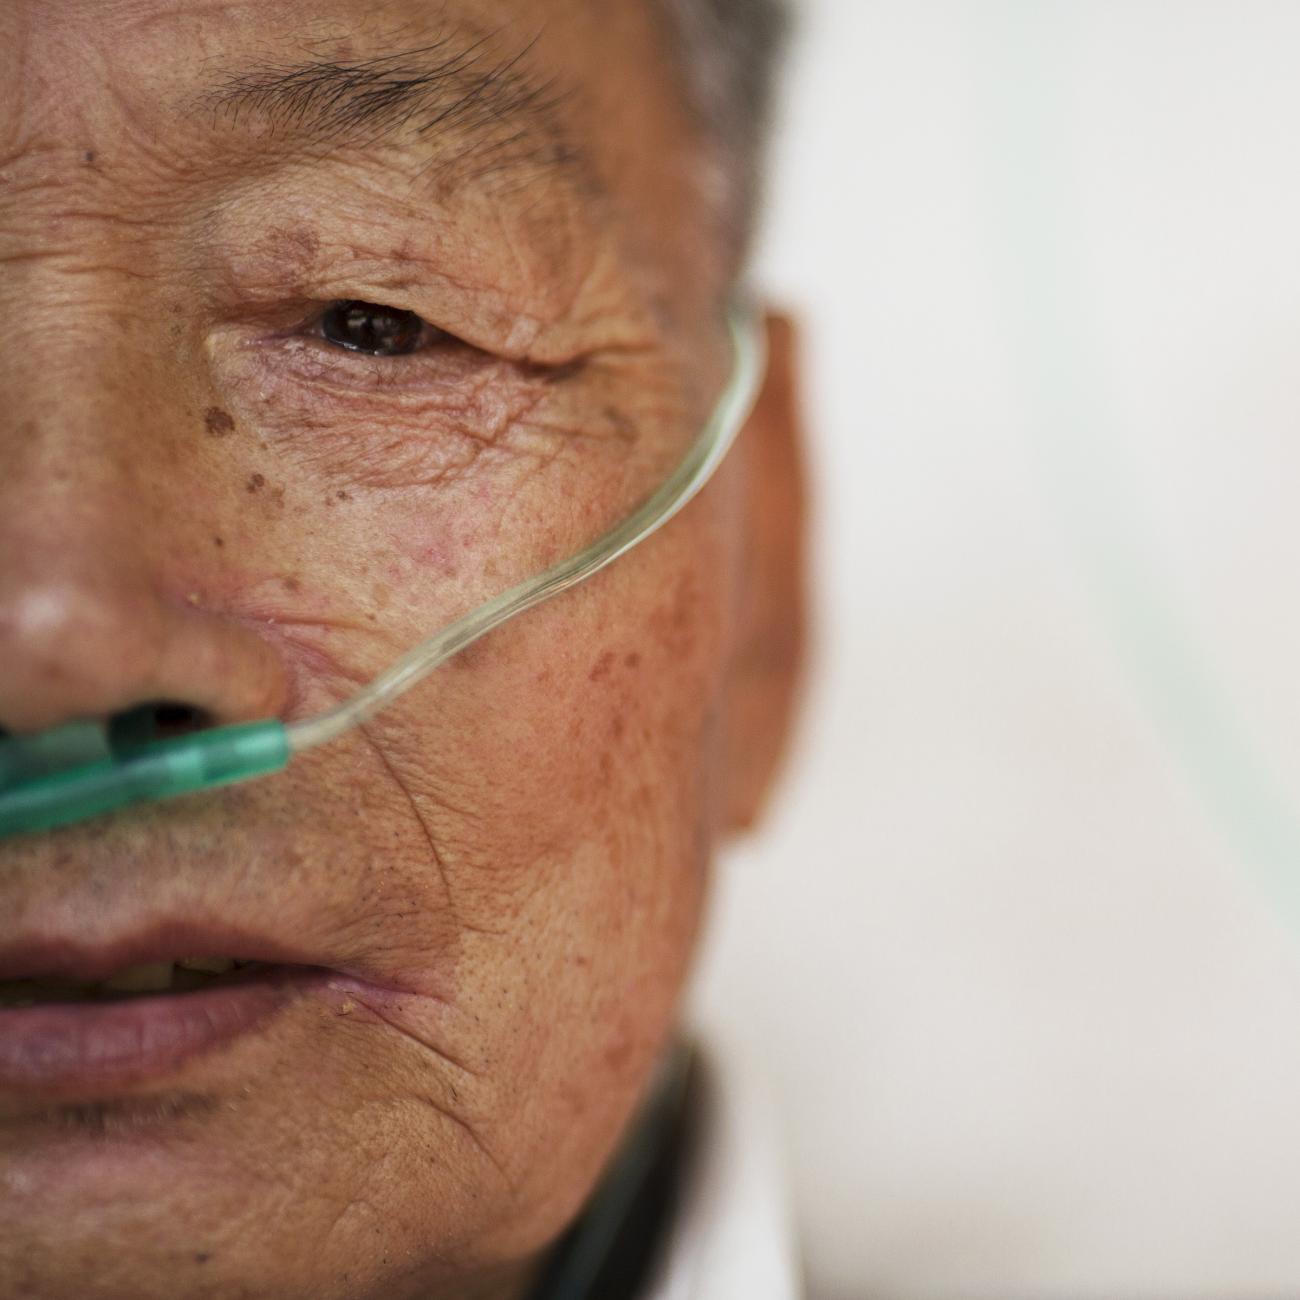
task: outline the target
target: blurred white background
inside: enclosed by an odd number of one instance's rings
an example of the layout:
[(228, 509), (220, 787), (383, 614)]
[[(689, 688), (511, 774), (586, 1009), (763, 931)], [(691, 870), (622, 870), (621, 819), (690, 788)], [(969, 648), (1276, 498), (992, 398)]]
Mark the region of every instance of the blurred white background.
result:
[(818, 1297), (1300, 1297), (1300, 647), (1300, 74), (1300, 5), (1285, 3), (805, 0), (776, 160), (762, 282), (806, 319), (806, 408), (815, 454), (819, 644), (800, 747), (766, 833), (726, 861), (696, 1003), (710, 1035), (763, 1062), (784, 1104), (802, 1247)]

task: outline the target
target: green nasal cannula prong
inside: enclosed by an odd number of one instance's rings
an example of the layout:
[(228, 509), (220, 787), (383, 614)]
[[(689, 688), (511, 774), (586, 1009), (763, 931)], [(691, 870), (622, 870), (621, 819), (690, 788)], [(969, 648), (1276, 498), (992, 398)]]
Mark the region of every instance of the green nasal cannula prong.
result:
[[(288, 763), (291, 752), (284, 723), (271, 719), (156, 741), (114, 753), (101, 723), (74, 723), (31, 738), (8, 738), (0, 750), (0, 836), (49, 829), (99, 815), (135, 803), (160, 799), (232, 783), (281, 770)], [(103, 738), (96, 747), (94, 732)]]
[(752, 305), (742, 302), (727, 317), (736, 359), (731, 376), (703, 431), (669, 478), (636, 510), (591, 545), (460, 617), (404, 656), (352, 698), (320, 715), (285, 724), (275, 718), (154, 740), (149, 708), (133, 710), (107, 722), (77, 721), (30, 736), (0, 736), (0, 837), (63, 826), (130, 805), (226, 785), (281, 770), (293, 755), (335, 738), (374, 716), (433, 669), (500, 624), (583, 581), (644, 540), (675, 515), (711, 477), (751, 411), (765, 368), (764, 337)]

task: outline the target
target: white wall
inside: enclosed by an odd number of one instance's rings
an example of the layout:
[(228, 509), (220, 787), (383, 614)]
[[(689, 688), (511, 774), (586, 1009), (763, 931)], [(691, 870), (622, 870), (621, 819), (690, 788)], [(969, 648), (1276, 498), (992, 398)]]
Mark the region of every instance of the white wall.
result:
[(809, 0), (781, 144), (763, 281), (807, 319), (808, 412), (817, 458), (820, 657), (796, 764), (765, 836), (728, 860), (697, 1000), (710, 1034), (764, 1060), (785, 1105), (804, 1245), (818, 1295), (842, 1297), (1300, 1296), (1300, 218), (1300, 5), (1285, 3)]

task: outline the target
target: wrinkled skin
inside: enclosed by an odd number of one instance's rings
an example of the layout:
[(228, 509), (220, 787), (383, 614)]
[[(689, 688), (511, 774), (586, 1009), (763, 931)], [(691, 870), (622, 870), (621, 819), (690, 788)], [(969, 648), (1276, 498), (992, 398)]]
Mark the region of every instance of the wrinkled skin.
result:
[[(586, 542), (647, 495), (695, 437), (730, 365), (718, 308), (732, 270), (695, 178), (703, 147), (681, 107), (660, 31), (642, 0), (259, 0), (4, 0), (0, 15), (0, 636), (0, 725), (22, 732), (155, 700), (185, 701), (217, 722), (310, 715), (341, 699), (450, 617)], [(241, 925), (367, 980), (362, 995), (295, 1002), (264, 1029), (145, 1081), (54, 1105), (16, 1089), (0, 1094), (0, 1294), (13, 1297), (503, 1297), (523, 1295), (536, 1262), (580, 1209), (631, 1117), (674, 1025), (717, 843), (756, 815), (782, 743), (797, 655), (797, 499), (787, 329), (773, 320), (770, 379), (751, 422), (713, 484), (667, 529), (590, 583), (491, 634), (371, 723), (270, 779), (0, 844), (0, 949), (16, 935), (113, 938), (175, 916)], [(266, 65), (367, 59), (485, 36), (479, 57), (549, 85), (548, 105), (511, 118), (304, 141), (271, 113), (214, 101), (212, 87)], [(410, 356), (361, 357), (313, 335), (311, 322), (334, 299), (363, 299), (413, 311), (447, 334)], [(543, 116), (564, 140), (528, 138)]]

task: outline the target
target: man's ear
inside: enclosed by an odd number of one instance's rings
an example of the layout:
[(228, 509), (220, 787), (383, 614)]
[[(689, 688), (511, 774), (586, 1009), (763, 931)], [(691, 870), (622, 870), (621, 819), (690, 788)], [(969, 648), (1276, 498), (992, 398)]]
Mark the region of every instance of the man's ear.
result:
[(792, 729), (805, 646), (807, 608), (804, 564), (806, 509), (803, 437), (798, 405), (796, 330), (789, 317), (767, 314), (768, 365), (762, 390), (740, 440), (745, 449), (745, 535), (741, 554), (738, 631), (726, 705), (724, 827), (731, 832), (750, 829), (760, 817)]

